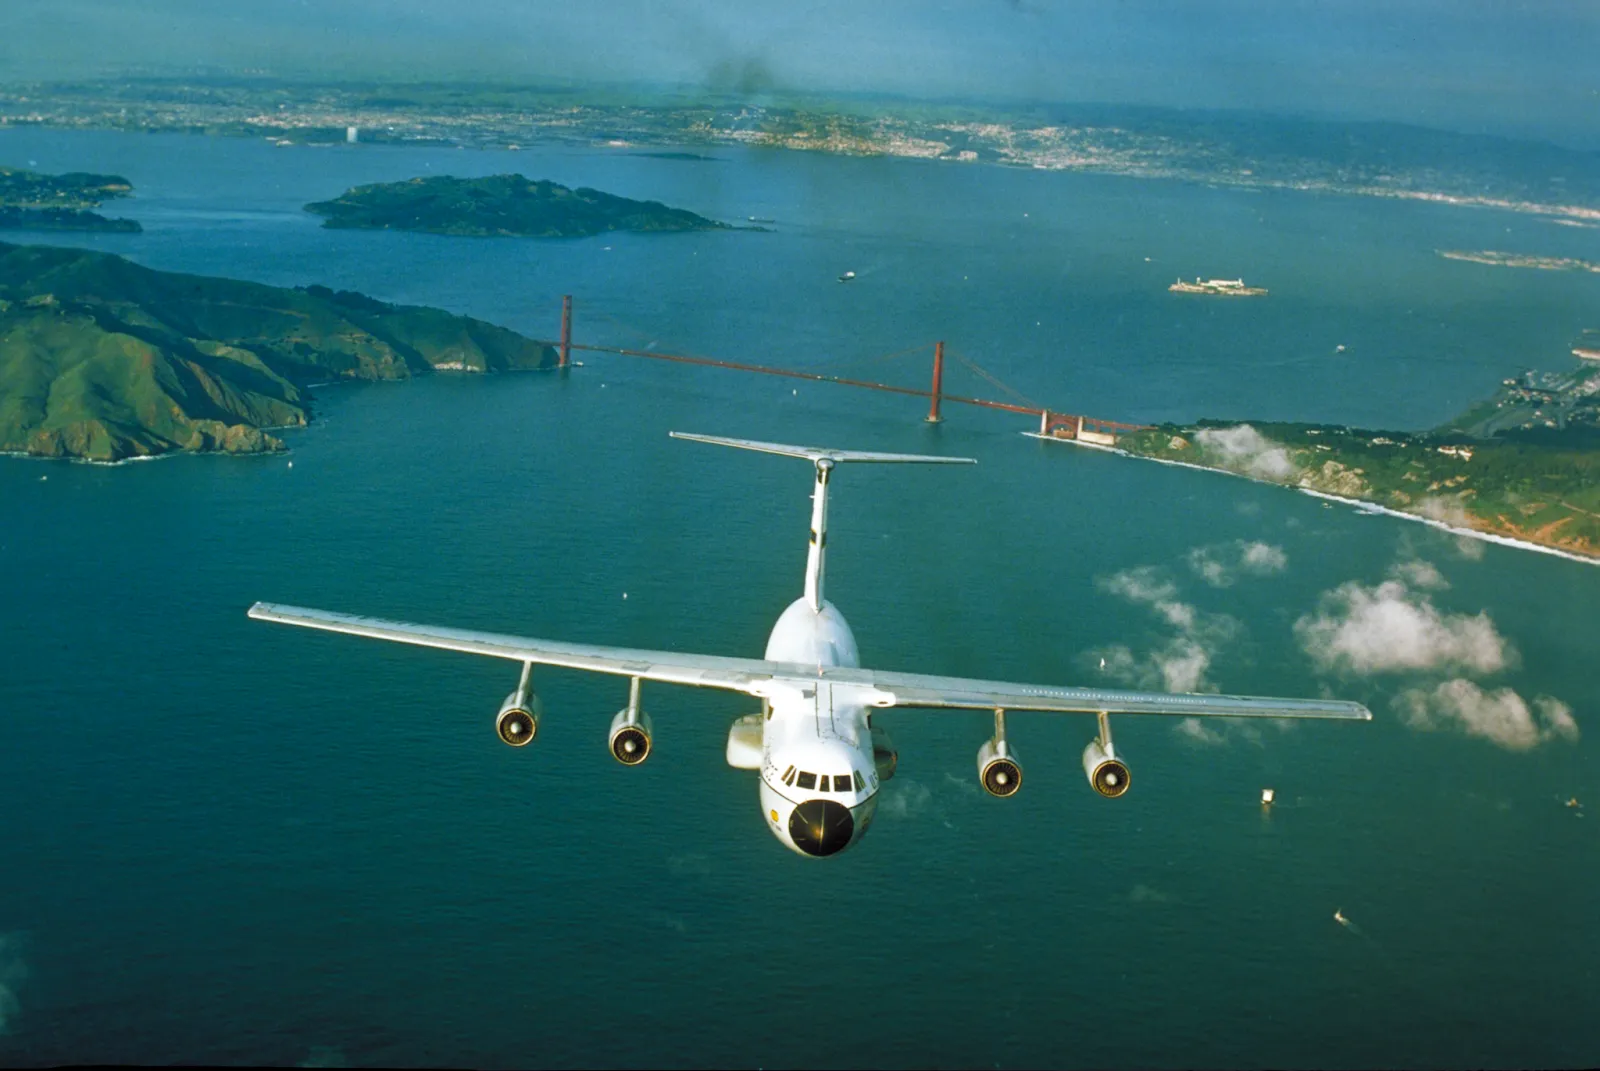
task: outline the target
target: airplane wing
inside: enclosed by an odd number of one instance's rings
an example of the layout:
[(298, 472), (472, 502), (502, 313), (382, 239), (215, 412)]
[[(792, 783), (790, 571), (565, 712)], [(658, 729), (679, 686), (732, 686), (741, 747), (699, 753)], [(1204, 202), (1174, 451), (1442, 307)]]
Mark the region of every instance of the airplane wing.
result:
[(890, 698), (883, 706), (917, 708), (1168, 715), (1371, 720), (1368, 708), (1351, 701), (1235, 696), (1208, 694), (1143, 692), (1109, 689), (1060, 687), (894, 672), (839, 670), (828, 669), (825, 676), (836, 681), (841, 673), (865, 673), (874, 689)]
[(255, 603), (248, 613), (254, 619), (513, 660), (677, 684), (712, 687), (769, 697), (786, 686), (803, 688), (829, 682), (838, 696), (841, 688), (855, 690), (862, 705), (880, 707), (1057, 712), (1370, 720), (1371, 714), (1363, 705), (1346, 701), (1135, 692), (1119, 690), (1056, 687), (845, 667), (819, 667), (754, 659), (549, 641), (495, 633), (420, 625), (278, 604)]
[(772, 669), (780, 664), (760, 660), (550, 641), (493, 633), (407, 623), (314, 609), (257, 602), (247, 613), (254, 619), (525, 662), (612, 674), (678, 684), (715, 687), (756, 694), (752, 689), (773, 676)]

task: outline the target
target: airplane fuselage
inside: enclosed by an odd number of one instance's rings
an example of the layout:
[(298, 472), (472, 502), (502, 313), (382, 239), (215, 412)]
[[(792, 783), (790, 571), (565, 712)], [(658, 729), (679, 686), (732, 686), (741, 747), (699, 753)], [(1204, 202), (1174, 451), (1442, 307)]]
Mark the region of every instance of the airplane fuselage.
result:
[[(763, 755), (760, 776), (761, 809), (770, 828), (779, 841), (800, 854), (815, 857), (833, 855), (861, 839), (876, 813), (879, 784), (867, 711), (857, 698), (859, 690), (832, 687), (821, 672), (819, 681), (776, 689), (768, 698), (768, 713), (763, 726)], [(769, 660), (827, 667), (859, 667), (856, 639), (842, 614), (828, 601), (815, 611), (805, 597), (791, 604), (773, 627), (764, 656)]]

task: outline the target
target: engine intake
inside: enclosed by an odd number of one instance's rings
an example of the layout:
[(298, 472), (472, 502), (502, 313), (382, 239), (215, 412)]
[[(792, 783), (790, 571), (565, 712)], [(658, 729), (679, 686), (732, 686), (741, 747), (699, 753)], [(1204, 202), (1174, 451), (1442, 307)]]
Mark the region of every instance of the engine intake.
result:
[(636, 707), (630, 706), (618, 712), (611, 722), (608, 742), (612, 756), (620, 763), (627, 766), (635, 766), (645, 761), (652, 749), (652, 726), (649, 716)]
[(985, 742), (978, 751), (977, 764), (982, 786), (990, 795), (1005, 798), (1017, 793), (1022, 781), (1022, 769), (1004, 737), (997, 736)]
[(1118, 798), (1127, 791), (1130, 781), (1129, 769), (1115, 754), (1114, 747), (1108, 743), (1104, 744), (1097, 738), (1090, 742), (1083, 752), (1083, 765), (1090, 784), (1099, 794), (1107, 798)]
[(523, 747), (536, 737), (543, 706), (536, 693), (520, 689), (507, 696), (496, 718), (495, 726), (497, 734), (504, 743), (513, 747)]

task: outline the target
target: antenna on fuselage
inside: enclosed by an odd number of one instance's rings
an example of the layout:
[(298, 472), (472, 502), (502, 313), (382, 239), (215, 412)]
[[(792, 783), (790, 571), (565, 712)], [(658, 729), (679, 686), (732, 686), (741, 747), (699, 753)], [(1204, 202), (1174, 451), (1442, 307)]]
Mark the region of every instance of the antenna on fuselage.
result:
[(830, 448), (802, 446), (721, 437), (672, 431), (668, 434), (674, 438), (806, 459), (813, 462), (815, 470), (812, 515), (805, 582), (805, 599), (813, 612), (820, 612), (823, 606), (823, 586), (825, 566), (827, 491), (832, 470), (836, 464), (848, 462), (974, 464), (976, 460), (971, 458), (844, 450)]

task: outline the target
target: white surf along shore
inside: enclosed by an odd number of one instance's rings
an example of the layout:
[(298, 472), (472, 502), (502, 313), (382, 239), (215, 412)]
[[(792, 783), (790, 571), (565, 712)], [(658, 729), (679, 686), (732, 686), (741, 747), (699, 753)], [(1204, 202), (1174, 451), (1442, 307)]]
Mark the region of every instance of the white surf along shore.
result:
[(1366, 514), (1379, 514), (1419, 523), (1459, 536), (1549, 555), (1593, 566), (1600, 566), (1600, 558), (1595, 558), (1552, 547), (1450, 523), (1440, 520), (1383, 506), (1369, 501), (1318, 491), (1307, 487), (1256, 478), (1236, 471), (1180, 461), (1140, 455), (1121, 448), (1052, 437), (1033, 432), (1023, 432), (1025, 436), (1045, 441), (1068, 443), (1079, 447), (1120, 455), (1131, 459), (1225, 475), (1301, 493), (1324, 500), (1346, 504)]

